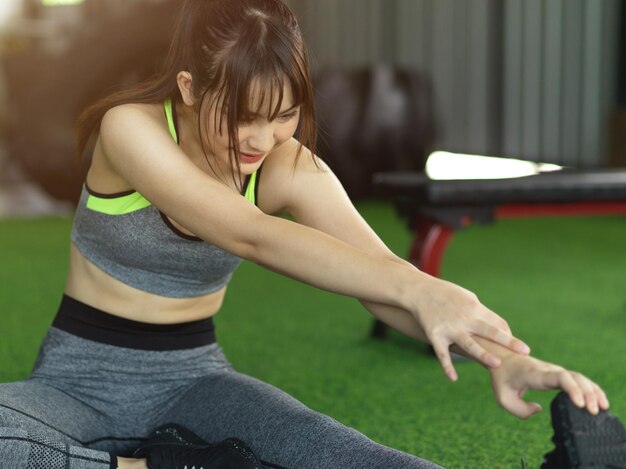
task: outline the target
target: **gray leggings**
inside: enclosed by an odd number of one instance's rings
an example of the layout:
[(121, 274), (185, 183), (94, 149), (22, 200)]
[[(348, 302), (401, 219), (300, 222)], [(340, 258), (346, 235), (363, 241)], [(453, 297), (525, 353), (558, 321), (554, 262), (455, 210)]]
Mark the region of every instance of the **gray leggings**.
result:
[(426, 468), (440, 467), (414, 456), (376, 443), (359, 432), (307, 407), (280, 389), (234, 370), (217, 343), (184, 350), (164, 351), (137, 350), (95, 342), (52, 327), (44, 340), (32, 373), (25, 381), (0, 384), (0, 469), (108, 469), (115, 466), (113, 455), (128, 456), (157, 426), (172, 422), (186, 426), (208, 442), (216, 442), (232, 436), (239, 438), (248, 444), (267, 467), (304, 468)]

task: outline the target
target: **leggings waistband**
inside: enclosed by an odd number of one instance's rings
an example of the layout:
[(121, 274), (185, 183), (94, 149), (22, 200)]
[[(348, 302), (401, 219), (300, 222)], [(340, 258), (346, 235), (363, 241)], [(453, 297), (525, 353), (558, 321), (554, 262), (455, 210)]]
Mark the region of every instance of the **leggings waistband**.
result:
[(154, 324), (136, 321), (116, 316), (81, 302), (69, 296), (64, 294), (52, 326), (59, 329), (85, 339), (116, 346), (144, 350), (172, 350), (193, 348), (216, 343), (215, 330), (212, 317), (196, 321), (173, 324)]

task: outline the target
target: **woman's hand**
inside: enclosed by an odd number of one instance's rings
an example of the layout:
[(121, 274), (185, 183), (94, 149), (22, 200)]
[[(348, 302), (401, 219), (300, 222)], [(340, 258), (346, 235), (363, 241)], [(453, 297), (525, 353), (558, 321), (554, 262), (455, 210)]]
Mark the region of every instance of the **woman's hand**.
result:
[(419, 323), (433, 347), (445, 373), (451, 381), (456, 381), (457, 375), (451, 360), (449, 347), (454, 344), (464, 353), (489, 367), (498, 367), (502, 360), (496, 355), (489, 352), (477, 342), (475, 336), (482, 337), (518, 353), (526, 355), (530, 353), (530, 348), (523, 342), (513, 336), (507, 322), (480, 303), (475, 294), (459, 286), (448, 282), (431, 277), (420, 285), (419, 303), (415, 311), (410, 312)]
[(499, 368), (489, 370), (492, 377), (492, 385), (496, 400), (500, 406), (519, 418), (525, 419), (541, 410), (541, 406), (536, 403), (530, 403), (523, 400), (523, 396), (528, 389), (544, 390), (555, 389), (562, 389), (568, 394), (574, 404), (581, 408), (585, 407), (591, 414), (596, 415), (600, 409), (606, 410), (609, 406), (605, 393), (598, 385), (580, 373), (568, 370), (556, 365), (530, 357), (513, 354), (508, 354)]

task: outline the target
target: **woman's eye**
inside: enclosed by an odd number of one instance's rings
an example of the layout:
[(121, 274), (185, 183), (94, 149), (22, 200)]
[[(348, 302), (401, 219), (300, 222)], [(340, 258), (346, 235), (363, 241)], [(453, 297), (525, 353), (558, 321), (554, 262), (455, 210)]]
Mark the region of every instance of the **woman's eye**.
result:
[(278, 119), (283, 122), (287, 122), (294, 118), (298, 113), (298, 111), (297, 111), (292, 112), (292, 113), (280, 116), (279, 117)]
[[(277, 117), (277, 121), (285, 123), (290, 121), (299, 114), (299, 110), (296, 110), (290, 113), (282, 115)], [(257, 116), (243, 116), (238, 119), (240, 125), (249, 125), (255, 122), (255, 120), (260, 118)]]

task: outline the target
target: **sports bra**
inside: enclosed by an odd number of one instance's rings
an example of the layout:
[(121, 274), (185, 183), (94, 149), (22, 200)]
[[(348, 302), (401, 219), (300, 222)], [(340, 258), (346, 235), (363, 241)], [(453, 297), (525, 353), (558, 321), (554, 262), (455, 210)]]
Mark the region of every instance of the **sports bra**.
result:
[[(83, 256), (106, 273), (126, 284), (144, 291), (167, 297), (184, 298), (205, 295), (219, 290), (226, 286), (242, 259), (197, 237), (186, 234), (177, 229), (161, 211), (139, 193), (133, 190), (112, 194), (101, 194), (90, 189), (85, 180), (73, 221), (71, 239)], [(256, 203), (262, 166), (246, 178), (242, 193), (252, 204)], [(178, 135), (175, 110), (169, 98), (163, 105), (170, 132), (178, 144)]]

